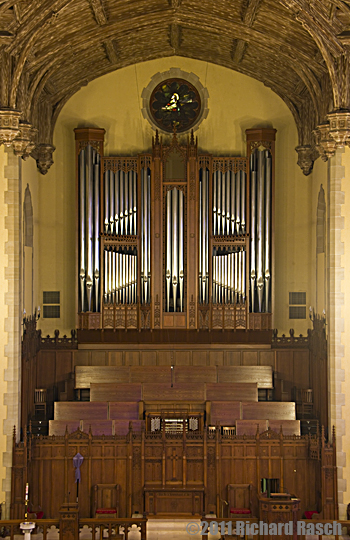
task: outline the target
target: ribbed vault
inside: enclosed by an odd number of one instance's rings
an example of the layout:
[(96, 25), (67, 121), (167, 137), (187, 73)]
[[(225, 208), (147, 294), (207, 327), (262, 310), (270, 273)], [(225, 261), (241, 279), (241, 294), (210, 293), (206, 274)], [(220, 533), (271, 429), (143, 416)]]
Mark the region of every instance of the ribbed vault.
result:
[(337, 0), (195, 0), (0, 0), (0, 107), (20, 110), (22, 114), (21, 119), (39, 130), (36, 149), (31, 149), (32, 155), (38, 159), (38, 146), (51, 146), (55, 122), (62, 107), (73, 94), (90, 81), (104, 74), (135, 63), (162, 57), (178, 55), (215, 63), (251, 76), (268, 86), (282, 98), (291, 110), (297, 126), (300, 146), (316, 157), (312, 132), (316, 127), (327, 119), (327, 114), (334, 110), (350, 110), (348, 47), (350, 43), (350, 2)]

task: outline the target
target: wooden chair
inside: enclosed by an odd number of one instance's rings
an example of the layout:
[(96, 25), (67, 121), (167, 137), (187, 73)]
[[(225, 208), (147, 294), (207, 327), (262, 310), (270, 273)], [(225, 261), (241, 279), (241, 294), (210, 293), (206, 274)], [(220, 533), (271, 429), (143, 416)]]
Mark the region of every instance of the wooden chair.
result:
[(252, 499), (252, 486), (249, 484), (230, 484), (227, 486), (228, 494), (228, 502), (229, 518), (249, 518), (253, 516)]
[(93, 517), (98, 518), (104, 518), (111, 519), (119, 517), (119, 510), (120, 488), (119, 484), (96, 484), (93, 488), (93, 504), (92, 513)]

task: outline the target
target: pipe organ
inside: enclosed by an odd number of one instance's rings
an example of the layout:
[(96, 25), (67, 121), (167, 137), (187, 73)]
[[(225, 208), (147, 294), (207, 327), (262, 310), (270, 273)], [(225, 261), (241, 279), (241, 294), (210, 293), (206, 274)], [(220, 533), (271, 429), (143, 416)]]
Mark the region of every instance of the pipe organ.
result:
[(77, 164), (77, 269), (78, 329), (117, 329), (267, 330), (272, 328), (274, 275), (273, 225), (274, 189), (274, 151), (275, 129), (247, 129), (247, 157), (216, 157), (200, 153), (192, 133), (186, 144), (180, 144), (175, 133), (166, 145), (157, 134), (153, 141), (151, 154), (141, 154), (136, 157), (108, 157), (103, 155), (104, 130), (88, 128), (75, 129)]

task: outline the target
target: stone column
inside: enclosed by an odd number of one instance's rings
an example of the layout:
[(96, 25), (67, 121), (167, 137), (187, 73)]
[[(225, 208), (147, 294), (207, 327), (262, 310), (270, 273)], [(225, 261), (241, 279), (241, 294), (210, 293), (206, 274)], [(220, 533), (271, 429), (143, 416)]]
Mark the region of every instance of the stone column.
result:
[(3, 454), (3, 466), (0, 470), (2, 497), (6, 501), (5, 510), (5, 516), (9, 519), (11, 484), (12, 447), (12, 437), (14, 424), (19, 434), (20, 428), (20, 415), (21, 387), (20, 383), (21, 361), (21, 289), (22, 285), (20, 248), (22, 240), (21, 235), (21, 166), (20, 159), (14, 155), (12, 148), (6, 149), (0, 146), (0, 272), (1, 276), (0, 283), (0, 351), (2, 348), (3, 366), (0, 377), (0, 387), (3, 398), (0, 404), (0, 419), (4, 420), (0, 432), (0, 447)]
[[(344, 224), (343, 207), (345, 199), (344, 187), (345, 169), (343, 162), (348, 149), (339, 148), (329, 162), (327, 213), (327, 271), (328, 275), (327, 326), (329, 374), (328, 382), (329, 430), (328, 436), (331, 437), (332, 425), (336, 428), (338, 484), (339, 519), (344, 519), (346, 515), (346, 504), (343, 496), (346, 491), (346, 481), (343, 470), (346, 465), (346, 456), (343, 450), (344, 443), (343, 438), (345, 434), (345, 396), (344, 391), (345, 373), (343, 364), (344, 354), (343, 334), (344, 330), (344, 280), (345, 270), (343, 256), (344, 248), (350, 250), (350, 242), (346, 247), (343, 240)], [(347, 188), (350, 197), (350, 184)]]

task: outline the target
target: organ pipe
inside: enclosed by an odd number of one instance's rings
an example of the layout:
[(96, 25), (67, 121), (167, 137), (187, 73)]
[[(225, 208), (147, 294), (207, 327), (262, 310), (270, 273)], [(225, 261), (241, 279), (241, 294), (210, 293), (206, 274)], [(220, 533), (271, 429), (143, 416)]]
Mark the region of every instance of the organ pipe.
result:
[(166, 295), (166, 311), (177, 311), (179, 306), (179, 311), (182, 312), (184, 308), (184, 237), (183, 233), (184, 227), (184, 193), (175, 187), (167, 192), (166, 199), (166, 271), (165, 275)]
[(219, 235), (228, 235), (241, 236), (246, 234), (246, 176), (245, 171), (241, 170), (236, 173), (229, 171), (225, 173), (218, 171), (214, 172), (213, 177), (213, 232), (214, 236)]
[(213, 258), (213, 273), (212, 277), (213, 291), (213, 304), (244, 304), (246, 299), (245, 273), (246, 263), (246, 252), (244, 248), (234, 247), (220, 251), (214, 247)]
[(261, 150), (255, 149), (250, 158), (251, 182), (251, 192), (250, 221), (251, 237), (250, 244), (251, 248), (250, 257), (250, 290), (251, 299), (250, 310), (253, 312), (269, 312), (270, 304), (271, 262), (271, 200), (272, 174), (271, 155), (268, 150)]
[(79, 226), (79, 257), (80, 307), (81, 312), (86, 312), (91, 311), (95, 312), (99, 310), (99, 286), (100, 278), (99, 247), (100, 225), (100, 216), (99, 212), (100, 204), (100, 191), (99, 187), (100, 165), (100, 158), (98, 152), (88, 144), (85, 148), (81, 150), (79, 157), (79, 217), (80, 221)]

